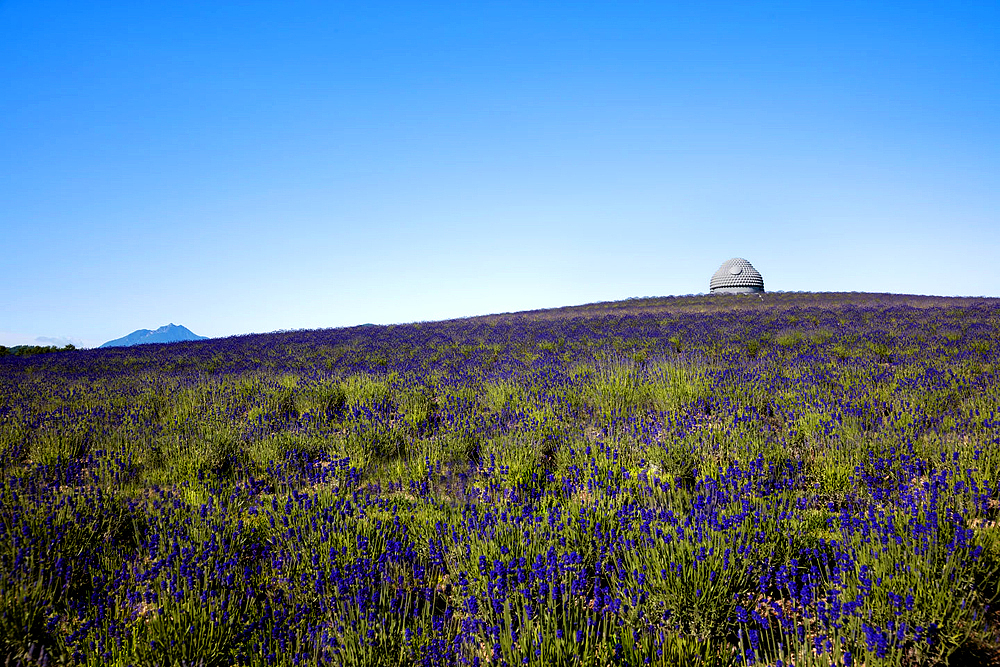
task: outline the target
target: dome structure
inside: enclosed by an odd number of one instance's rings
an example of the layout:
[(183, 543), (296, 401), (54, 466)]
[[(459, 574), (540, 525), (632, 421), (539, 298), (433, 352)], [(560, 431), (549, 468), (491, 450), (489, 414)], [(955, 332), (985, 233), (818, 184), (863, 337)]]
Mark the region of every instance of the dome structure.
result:
[(764, 293), (764, 283), (760, 274), (748, 261), (742, 258), (734, 258), (724, 262), (711, 278), (710, 285), (710, 293), (726, 293), (737, 294)]

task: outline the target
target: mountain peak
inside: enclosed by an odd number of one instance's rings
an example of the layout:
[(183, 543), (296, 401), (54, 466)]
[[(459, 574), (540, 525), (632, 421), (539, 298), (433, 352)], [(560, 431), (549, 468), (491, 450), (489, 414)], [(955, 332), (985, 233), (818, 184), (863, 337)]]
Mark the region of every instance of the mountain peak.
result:
[(103, 343), (100, 347), (118, 347), (157, 343), (165, 343), (206, 339), (208, 337), (196, 335), (184, 326), (171, 323), (153, 330), (145, 329), (137, 330), (126, 336)]

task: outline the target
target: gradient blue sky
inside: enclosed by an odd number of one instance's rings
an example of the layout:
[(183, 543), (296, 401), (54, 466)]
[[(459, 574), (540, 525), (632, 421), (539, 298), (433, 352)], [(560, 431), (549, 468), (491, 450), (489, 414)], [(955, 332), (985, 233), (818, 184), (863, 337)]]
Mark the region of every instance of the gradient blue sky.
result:
[(0, 344), (71, 341), (85, 346), (174, 321), (208, 337), (296, 328), (417, 321), (645, 296), (704, 292), (712, 272), (728, 257), (744, 256), (760, 270), (769, 290), (870, 291), (948, 295), (1000, 295), (1000, 6), (993, 2), (522, 3), (76, 2), (0, 0)]

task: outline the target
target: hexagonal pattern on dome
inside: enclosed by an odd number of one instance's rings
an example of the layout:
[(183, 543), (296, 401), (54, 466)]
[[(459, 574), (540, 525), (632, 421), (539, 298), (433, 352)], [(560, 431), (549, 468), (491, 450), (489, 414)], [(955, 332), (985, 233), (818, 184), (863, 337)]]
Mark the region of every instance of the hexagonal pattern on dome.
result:
[(761, 275), (748, 261), (742, 258), (734, 258), (724, 262), (721, 266), (713, 275), (710, 282), (710, 292), (715, 293), (757, 293), (764, 292), (764, 283)]

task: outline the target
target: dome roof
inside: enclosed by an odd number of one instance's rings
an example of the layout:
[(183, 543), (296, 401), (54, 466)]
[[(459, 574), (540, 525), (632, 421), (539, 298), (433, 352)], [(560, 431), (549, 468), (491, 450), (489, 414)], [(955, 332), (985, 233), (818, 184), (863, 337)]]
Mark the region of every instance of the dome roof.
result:
[(721, 266), (713, 275), (710, 282), (710, 289), (712, 293), (758, 293), (764, 291), (764, 283), (762, 277), (748, 261), (742, 258), (734, 258), (724, 262)]

